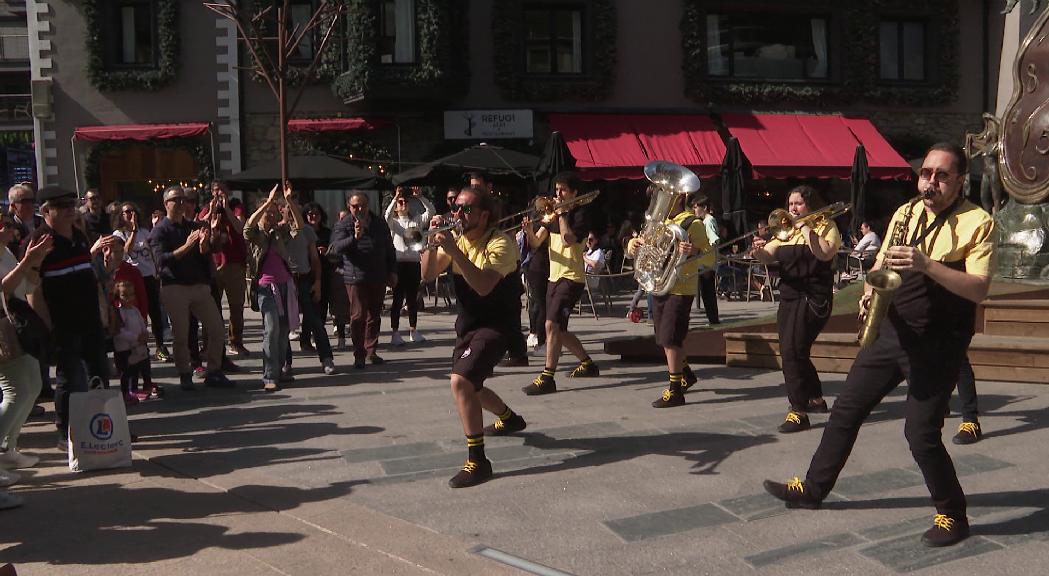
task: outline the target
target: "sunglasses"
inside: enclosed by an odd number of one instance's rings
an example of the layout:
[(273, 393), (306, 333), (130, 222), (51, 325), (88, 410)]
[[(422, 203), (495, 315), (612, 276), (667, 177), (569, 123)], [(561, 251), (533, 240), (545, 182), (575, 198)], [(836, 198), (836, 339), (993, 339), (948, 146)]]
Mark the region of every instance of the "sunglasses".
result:
[(24, 199), (17, 200), (13, 203), (20, 204), (31, 204), (35, 203), (35, 199), (33, 198), (22, 198)]
[(307, 215), (307, 217), (318, 217), (321, 215), (317, 212), (309, 212), (305, 215)]
[(453, 204), (451, 207), (451, 212), (454, 213), (461, 211), (465, 214), (468, 215), (473, 211), (473, 205), (467, 204)]
[(133, 214), (135, 210), (131, 209), (123, 209), (122, 212), (124, 214)]
[(171, 198), (166, 201), (167, 202), (171, 202), (177, 204), (182, 204), (186, 202), (186, 199), (182, 197), (174, 197), (176, 198)]

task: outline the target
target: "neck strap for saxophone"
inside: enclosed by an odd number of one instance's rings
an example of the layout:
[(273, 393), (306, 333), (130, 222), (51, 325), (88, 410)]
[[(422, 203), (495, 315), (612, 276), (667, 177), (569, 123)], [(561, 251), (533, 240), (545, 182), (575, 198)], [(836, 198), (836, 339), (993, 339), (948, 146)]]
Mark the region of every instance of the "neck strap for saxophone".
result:
[(930, 234), (938, 230), (945, 222), (961, 205), (963, 198), (959, 195), (958, 199), (935, 217), (931, 224), (924, 226), (927, 222), (927, 211), (923, 210), (919, 218), (918, 226), (916, 227), (914, 236), (908, 244), (911, 247), (916, 247)]

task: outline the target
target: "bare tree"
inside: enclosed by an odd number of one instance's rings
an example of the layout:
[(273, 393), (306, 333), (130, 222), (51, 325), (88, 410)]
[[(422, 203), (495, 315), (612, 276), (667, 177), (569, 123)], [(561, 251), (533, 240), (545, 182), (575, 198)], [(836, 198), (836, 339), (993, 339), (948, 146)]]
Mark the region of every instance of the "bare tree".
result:
[[(344, 8), (342, 2), (335, 0), (322, 0), (310, 18), (305, 23), (293, 24), (291, 20), (291, 0), (279, 0), (258, 10), (248, 18), (242, 15), (237, 0), (225, 0), (218, 2), (203, 2), (205, 7), (232, 21), (237, 28), (239, 40), (246, 46), (252, 61), (252, 70), (266, 82), (278, 102), (280, 130), (279, 150), (282, 182), (288, 180), (288, 160), (287, 145), (288, 117), (293, 114), (309, 81), (313, 76), (332, 37)], [(305, 38), (312, 38), (316, 29), (323, 29), (324, 33), (314, 52), (312, 61), (290, 106), (287, 102), (287, 92), (289, 61)], [(269, 36), (272, 32), (271, 23), (275, 23), (276, 36)], [(266, 46), (275, 42), (275, 48), (271, 50)]]

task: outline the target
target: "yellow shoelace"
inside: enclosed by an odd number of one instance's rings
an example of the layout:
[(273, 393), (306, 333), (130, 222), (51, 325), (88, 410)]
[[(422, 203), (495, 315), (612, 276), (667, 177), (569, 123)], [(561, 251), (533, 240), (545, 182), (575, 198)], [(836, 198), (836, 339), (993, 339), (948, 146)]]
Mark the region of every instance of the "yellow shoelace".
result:
[(476, 471), (478, 467), (478, 464), (470, 460), (467, 460), (462, 470), (468, 473), (472, 473)]
[(786, 415), (785, 421), (800, 425), (802, 424), (801, 419), (798, 413), (791, 411)]
[(541, 375), (539, 376), (538, 376), (533, 380), (533, 384), (538, 387), (539, 387), (543, 386), (544, 380)]
[(947, 531), (951, 531), (955, 522), (952, 518), (942, 514), (937, 514), (934, 518), (934, 526), (942, 529)]
[(494, 424), (495, 429), (497, 430), (501, 430), (505, 428), (505, 424), (502, 420), (497, 418), (497, 419)]
[(788, 491), (796, 491), (803, 494), (805, 490), (803, 482), (801, 481), (799, 477), (795, 476), (792, 480), (789, 481), (786, 485)]
[(587, 368), (584, 364), (580, 364), (572, 371), (571, 375), (573, 376), (577, 376), (586, 372)]
[(663, 392), (662, 397), (663, 401), (667, 402), (670, 401), (673, 396), (673, 392), (669, 389), (665, 389)]
[(962, 422), (959, 427), (959, 433), (964, 432), (969, 434), (975, 437), (979, 434), (979, 427), (978, 423), (972, 422)]

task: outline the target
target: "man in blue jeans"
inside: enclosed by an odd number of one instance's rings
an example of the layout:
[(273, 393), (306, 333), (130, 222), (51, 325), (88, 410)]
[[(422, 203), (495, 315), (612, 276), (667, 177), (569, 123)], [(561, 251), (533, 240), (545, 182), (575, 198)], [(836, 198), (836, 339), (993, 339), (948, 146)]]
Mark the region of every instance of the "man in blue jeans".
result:
[(69, 393), (88, 391), (90, 382), (107, 388), (108, 380), (105, 344), (106, 338), (100, 311), (98, 283), (91, 264), (92, 253), (120, 240), (107, 235), (100, 237), (92, 246), (83, 232), (75, 228), (77, 198), (75, 193), (55, 186), (48, 186), (40, 190), (41, 211), (44, 221), (30, 236), (35, 239), (48, 234), (53, 238), (53, 248), (40, 265), (40, 282), (29, 298), (34, 308), (51, 328), (54, 346), (53, 355), (57, 368), (55, 399), (56, 423), (59, 432), (58, 447), (65, 451), (68, 445)]

